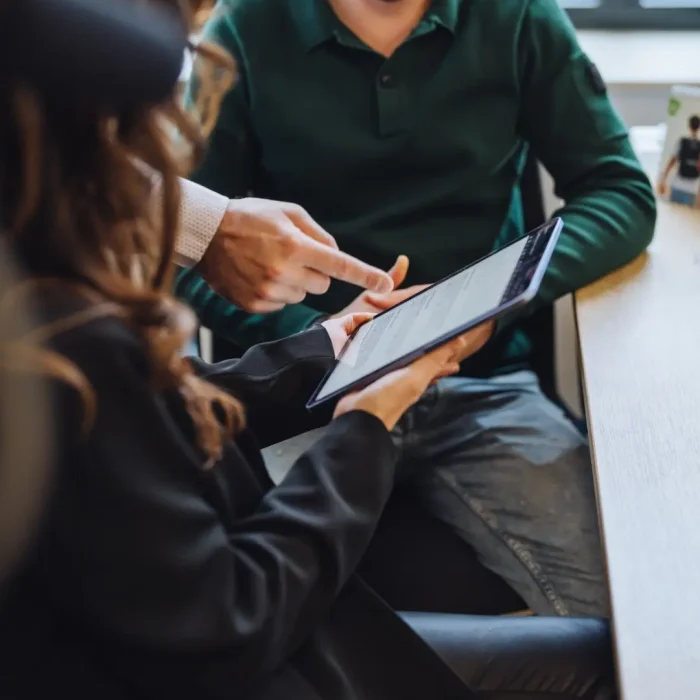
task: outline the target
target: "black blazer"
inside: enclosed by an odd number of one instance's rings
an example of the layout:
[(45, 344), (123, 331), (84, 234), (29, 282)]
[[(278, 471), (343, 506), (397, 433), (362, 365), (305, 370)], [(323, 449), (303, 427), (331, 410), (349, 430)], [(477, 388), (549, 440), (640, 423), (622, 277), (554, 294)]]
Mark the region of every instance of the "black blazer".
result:
[[(328, 417), (309, 415), (304, 402), (334, 360), (327, 332), (318, 329), (249, 350), (241, 359), (210, 366), (196, 362), (197, 371), (244, 400), (250, 428), (226, 448), (222, 460), (210, 471), (203, 471), (189, 418), (177, 393), (161, 394), (152, 391), (147, 360), (139, 338), (117, 318), (102, 318), (56, 337), (54, 347), (84, 371), (97, 396), (97, 416), (88, 438), (81, 438), (82, 405), (73, 389), (55, 386), (59, 420), (54, 487), (36, 545), (14, 586), (2, 625), (0, 663), (4, 698), (159, 698), (194, 700), (249, 698), (256, 700), (390, 700), (463, 699), (472, 696), (435, 654), (353, 574), (369, 542), (393, 486), (396, 455), (389, 435), (379, 419), (358, 411), (334, 420), (327, 435), (296, 463), (285, 480), (276, 488), (269, 479), (258, 448), (309, 429)], [(51, 300), (53, 320), (73, 312), (82, 302)]]

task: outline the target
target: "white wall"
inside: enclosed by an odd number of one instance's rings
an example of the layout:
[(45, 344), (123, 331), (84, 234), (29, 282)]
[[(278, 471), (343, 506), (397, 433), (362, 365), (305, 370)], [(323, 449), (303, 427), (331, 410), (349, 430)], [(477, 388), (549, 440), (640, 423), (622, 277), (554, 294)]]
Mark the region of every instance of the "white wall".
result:
[[(625, 85), (610, 85), (609, 92), (611, 99), (628, 126), (653, 125), (660, 123), (665, 120), (667, 104), (671, 85), (667, 84), (656, 85), (650, 84), (627, 84)], [(700, 42), (698, 52), (700, 61)]]

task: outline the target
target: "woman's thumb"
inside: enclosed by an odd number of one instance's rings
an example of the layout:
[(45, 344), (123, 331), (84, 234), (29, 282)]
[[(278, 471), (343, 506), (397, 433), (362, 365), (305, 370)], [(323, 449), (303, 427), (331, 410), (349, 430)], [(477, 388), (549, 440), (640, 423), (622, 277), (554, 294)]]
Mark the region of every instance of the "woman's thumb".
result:
[(359, 327), (372, 319), (377, 314), (370, 312), (358, 312), (347, 316), (344, 325), (345, 332), (349, 335)]
[(389, 273), (394, 282), (394, 289), (397, 289), (405, 280), (409, 267), (409, 261), (408, 257), (404, 255), (400, 255), (390, 270)]

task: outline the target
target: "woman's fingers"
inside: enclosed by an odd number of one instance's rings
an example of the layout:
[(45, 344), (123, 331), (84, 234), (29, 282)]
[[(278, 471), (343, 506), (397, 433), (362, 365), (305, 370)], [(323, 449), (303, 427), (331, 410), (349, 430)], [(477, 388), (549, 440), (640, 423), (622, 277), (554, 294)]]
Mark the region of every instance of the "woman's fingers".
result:
[(461, 362), (475, 353), (483, 347), (489, 339), (493, 333), (494, 323), (491, 321), (480, 325), (461, 335), (451, 341), (438, 349), (450, 353), (451, 359), (457, 362)]
[(405, 387), (413, 394), (417, 394), (416, 398), (422, 394), (432, 382), (439, 378), (452, 374), (459, 370), (459, 365), (454, 360), (454, 350), (449, 343), (429, 353), (397, 373), (396, 381), (400, 387), (403, 382)]
[(321, 324), (329, 335), (336, 357), (345, 345), (349, 337), (357, 328), (373, 318), (375, 314), (370, 312), (358, 312), (338, 317), (330, 318)]
[(460, 369), (460, 365), (457, 363), (451, 363), (444, 366), (435, 376), (429, 384), (430, 387), (438, 383), (440, 380), (458, 373)]
[(359, 312), (350, 314), (343, 317), (343, 326), (348, 335), (349, 335), (362, 325), (371, 320), (376, 314), (372, 312)]
[(403, 255), (399, 255), (396, 261), (388, 273), (394, 283), (394, 290), (401, 286), (405, 280), (409, 266), (409, 260), (407, 256)]
[(459, 363), (453, 362), (445, 365), (439, 370), (434, 379), (436, 380), (444, 378), (460, 372), (460, 367)]
[(395, 290), (387, 294), (377, 294), (368, 292), (364, 295), (367, 302), (371, 304), (379, 310), (386, 310), (393, 307), (411, 297), (426, 289), (429, 285), (414, 285), (407, 288)]
[(445, 352), (449, 354), (450, 359), (459, 362), (462, 356), (468, 348), (470, 340), (469, 335), (465, 334), (454, 339), (444, 346)]
[[(400, 418), (412, 405), (416, 403), (429, 386), (441, 379), (459, 372), (459, 361), (477, 345), (483, 345), (490, 332), (480, 327), (470, 332), (456, 338), (425, 355), (406, 367), (393, 371), (356, 393), (345, 396), (337, 405), (335, 415), (339, 416), (352, 410), (364, 410), (378, 417), (390, 431)], [(358, 326), (370, 319), (375, 314), (367, 313), (356, 313), (338, 320), (347, 323), (348, 335)]]

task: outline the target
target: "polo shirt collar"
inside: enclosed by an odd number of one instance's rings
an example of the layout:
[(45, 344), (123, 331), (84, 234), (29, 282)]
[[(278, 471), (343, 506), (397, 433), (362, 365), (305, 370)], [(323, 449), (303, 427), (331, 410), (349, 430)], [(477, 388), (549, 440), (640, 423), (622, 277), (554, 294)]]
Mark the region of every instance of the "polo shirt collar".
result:
[(327, 0), (289, 0), (290, 11), (305, 50), (309, 51), (332, 38), (335, 33), (342, 24), (333, 11)]
[(432, 21), (448, 30), (453, 34), (456, 32), (458, 23), (460, 5), (464, 0), (433, 0), (432, 4), (426, 14), (426, 18)]
[[(290, 9), (305, 50), (310, 50), (331, 39), (338, 31), (344, 28), (342, 24), (333, 11), (328, 0), (290, 0)], [(427, 12), (425, 18), (445, 28), (454, 34), (457, 27), (459, 8), (462, 0), (434, 0)]]

